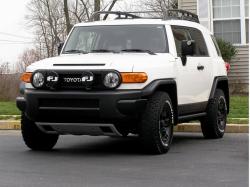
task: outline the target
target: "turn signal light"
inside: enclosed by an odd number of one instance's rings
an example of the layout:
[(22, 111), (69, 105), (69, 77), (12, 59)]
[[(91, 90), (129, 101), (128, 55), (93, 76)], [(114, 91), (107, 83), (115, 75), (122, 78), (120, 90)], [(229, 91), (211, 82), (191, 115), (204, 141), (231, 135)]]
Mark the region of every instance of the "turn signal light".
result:
[(20, 78), (20, 80), (26, 83), (31, 83), (31, 81), (32, 73), (30, 72), (26, 72), (22, 74)]
[(138, 73), (121, 73), (122, 81), (122, 83), (143, 83), (147, 81), (148, 77), (146, 73), (140, 72), (136, 72)]

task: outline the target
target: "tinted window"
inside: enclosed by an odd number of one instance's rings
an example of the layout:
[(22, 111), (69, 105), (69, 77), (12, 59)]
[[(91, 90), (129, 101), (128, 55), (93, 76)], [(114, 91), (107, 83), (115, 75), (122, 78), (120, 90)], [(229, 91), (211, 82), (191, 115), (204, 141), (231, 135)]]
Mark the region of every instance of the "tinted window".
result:
[(178, 56), (181, 56), (182, 53), (181, 48), (181, 44), (183, 40), (189, 40), (191, 39), (189, 35), (189, 31), (188, 33), (187, 30), (181, 28), (173, 27), (173, 33), (176, 46), (176, 48)]
[(195, 48), (193, 57), (194, 56), (208, 56), (208, 52), (206, 44), (204, 38), (202, 34), (198, 29), (186, 27), (178, 26), (172, 26), (173, 33), (175, 40), (178, 56), (182, 55), (181, 54), (181, 42), (184, 40), (191, 40), (195, 41)]
[(136, 49), (149, 50), (156, 53), (168, 53), (168, 46), (165, 28), (163, 25), (120, 25), (118, 26), (98, 26), (80, 27), (76, 27), (73, 31), (69, 38), (67, 43), (63, 51), (76, 50), (83, 50), (87, 52), (91, 52), (93, 50), (103, 49), (115, 51), (119, 52), (119, 51), (127, 49)]

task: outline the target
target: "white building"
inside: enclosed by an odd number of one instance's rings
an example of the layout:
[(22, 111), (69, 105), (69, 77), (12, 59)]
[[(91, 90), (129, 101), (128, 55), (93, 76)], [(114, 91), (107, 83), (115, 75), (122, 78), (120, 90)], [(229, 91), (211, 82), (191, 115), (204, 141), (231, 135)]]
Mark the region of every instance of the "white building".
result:
[(238, 92), (248, 92), (249, 76), (249, 12), (249, 0), (178, 0), (179, 8), (198, 14), (201, 24), (207, 27), (211, 31), (212, 31), (217, 38), (221, 38), (232, 43), (236, 46), (238, 50), (238, 54), (231, 64), (231, 70), (229, 74), (229, 78), (231, 87), (231, 91)]

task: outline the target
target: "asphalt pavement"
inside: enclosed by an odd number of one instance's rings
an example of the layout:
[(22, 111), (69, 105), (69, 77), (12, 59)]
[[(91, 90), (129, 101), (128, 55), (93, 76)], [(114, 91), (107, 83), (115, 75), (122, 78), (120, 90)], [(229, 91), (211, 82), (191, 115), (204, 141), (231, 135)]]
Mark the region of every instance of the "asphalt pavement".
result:
[(30, 151), (24, 144), (19, 131), (0, 131), (0, 187), (108, 187), (248, 187), (248, 134), (225, 134), (224, 139), (212, 140), (208, 140), (204, 139), (201, 133), (176, 133), (173, 142), (170, 152), (164, 155), (148, 155), (142, 152), (136, 137), (121, 138), (78, 136), (61, 136), (54, 150), (50, 152), (40, 152)]

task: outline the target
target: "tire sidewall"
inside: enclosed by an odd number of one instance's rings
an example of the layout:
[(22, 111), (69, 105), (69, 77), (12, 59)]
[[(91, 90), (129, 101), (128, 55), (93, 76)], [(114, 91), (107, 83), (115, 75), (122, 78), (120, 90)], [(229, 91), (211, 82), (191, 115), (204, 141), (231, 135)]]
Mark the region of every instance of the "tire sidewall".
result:
[(165, 101), (162, 105), (159, 113), (159, 118), (160, 120), (160, 115), (163, 109), (165, 104), (167, 104), (170, 109), (172, 119), (171, 120), (172, 125), (170, 127), (170, 139), (169, 137), (168, 145), (164, 144), (164, 143), (161, 138), (160, 129), (160, 124), (158, 125), (159, 127), (158, 126), (159, 130), (159, 138), (162, 145), (165, 149), (169, 149), (170, 146), (172, 142), (173, 136), (173, 131), (174, 117), (174, 113), (171, 101), (168, 95), (167, 94), (167, 99)]
[[(169, 96), (166, 92), (159, 91), (150, 97), (145, 111), (142, 116), (142, 121), (140, 125), (140, 132), (139, 132), (141, 139), (142, 144), (145, 149), (151, 153), (160, 154), (167, 153), (170, 148), (172, 142), (173, 136), (174, 114), (174, 112), (171, 100)], [(171, 109), (172, 118), (171, 120), (173, 124), (171, 125), (170, 130), (169, 136), (168, 143), (167, 145), (162, 142), (160, 131), (160, 122), (159, 124), (160, 119), (161, 111), (162, 113), (165, 104), (168, 104), (170, 109)]]
[[(207, 116), (203, 119), (201, 121), (201, 126), (203, 134), (205, 138), (222, 138), (224, 134), (226, 129), (227, 117), (227, 104), (224, 92), (220, 89), (216, 89), (215, 93), (214, 98), (209, 101), (207, 109)], [(225, 110), (225, 122), (224, 129), (222, 129), (219, 127), (218, 120), (218, 107), (220, 99), (223, 99), (225, 106), (224, 104)]]
[[(217, 106), (218, 106), (221, 99), (222, 99), (225, 104), (224, 106), (225, 108), (226, 114), (227, 112), (227, 107), (226, 100), (224, 94), (220, 96), (219, 97), (217, 102)], [(225, 117), (225, 125), (224, 129), (220, 129), (219, 124), (218, 126), (218, 122), (217, 123), (217, 129), (219, 132), (224, 134), (225, 133), (227, 118), (227, 114)], [(218, 119), (217, 117), (217, 122), (218, 120)], [(218, 111), (218, 108), (217, 109)]]
[(27, 147), (28, 147), (33, 150), (40, 151), (38, 150), (44, 151), (51, 150), (55, 145), (58, 139), (59, 135), (55, 134), (47, 134), (43, 132), (38, 128), (34, 122), (27, 118), (25, 114), (23, 112), (21, 118), (21, 131), (23, 139)]

